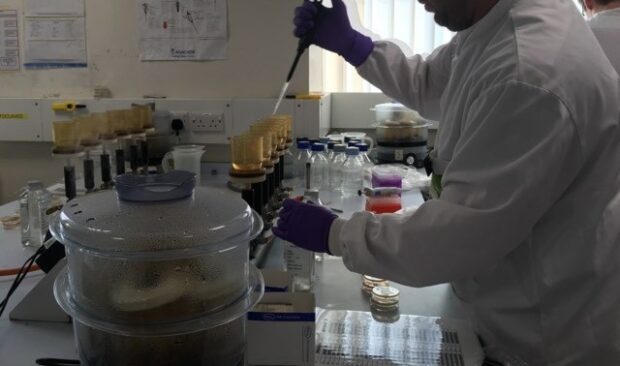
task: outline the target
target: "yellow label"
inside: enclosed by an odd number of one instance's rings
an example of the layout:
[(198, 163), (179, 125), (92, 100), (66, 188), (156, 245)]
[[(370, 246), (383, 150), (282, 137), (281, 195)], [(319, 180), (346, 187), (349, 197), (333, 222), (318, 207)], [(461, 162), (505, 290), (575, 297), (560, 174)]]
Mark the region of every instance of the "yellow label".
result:
[(24, 113), (0, 113), (0, 119), (9, 119), (20, 120), (24, 120), (28, 119), (28, 115)]

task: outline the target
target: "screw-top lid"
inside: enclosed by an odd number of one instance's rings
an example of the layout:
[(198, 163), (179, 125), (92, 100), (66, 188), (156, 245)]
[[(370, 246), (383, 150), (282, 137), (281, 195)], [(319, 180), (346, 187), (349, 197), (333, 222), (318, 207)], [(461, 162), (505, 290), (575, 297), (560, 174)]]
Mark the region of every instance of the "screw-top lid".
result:
[(347, 147), (345, 152), (347, 156), (354, 156), (359, 155), (359, 149), (360, 148), (352, 146), (354, 147)]
[(368, 152), (369, 148), (368, 144), (362, 143), (358, 143), (360, 144), (356, 144), (356, 147), (358, 147), (361, 153), (362, 152)]
[[(99, 256), (150, 259), (184, 257), (234, 248), (254, 238), (262, 229), (262, 221), (241, 198), (227, 191), (213, 188), (198, 187), (188, 195), (176, 195), (183, 198), (176, 198), (169, 193), (178, 189), (185, 190), (184, 183), (179, 186), (169, 185), (152, 185), (146, 184), (135, 186), (131, 180), (121, 181), (121, 185), (132, 185), (122, 188), (123, 194), (129, 194), (130, 200), (126, 200), (113, 191), (106, 191), (77, 198), (67, 203), (59, 214), (53, 218), (50, 227), (55, 238), (66, 246), (87, 251)], [(151, 199), (161, 191), (165, 200), (158, 201)], [(151, 191), (142, 195), (138, 190)]]
[(300, 149), (310, 149), (310, 142), (306, 140), (302, 140), (297, 143), (297, 148)]
[(347, 145), (343, 144), (336, 144), (334, 147), (334, 151), (338, 153), (344, 153), (346, 151)]
[(333, 150), (335, 145), (336, 145), (336, 143), (332, 141), (330, 141), (327, 145), (328, 150)]
[(308, 141), (310, 140), (306, 137), (298, 137), (300, 138), (296, 138), (296, 143), (298, 143), (302, 141)]
[(348, 146), (357, 146), (358, 144), (363, 143), (359, 140), (349, 140), (348, 142)]
[(326, 145), (319, 143), (317, 143), (312, 145), (312, 151), (315, 152), (321, 152), (325, 151)]

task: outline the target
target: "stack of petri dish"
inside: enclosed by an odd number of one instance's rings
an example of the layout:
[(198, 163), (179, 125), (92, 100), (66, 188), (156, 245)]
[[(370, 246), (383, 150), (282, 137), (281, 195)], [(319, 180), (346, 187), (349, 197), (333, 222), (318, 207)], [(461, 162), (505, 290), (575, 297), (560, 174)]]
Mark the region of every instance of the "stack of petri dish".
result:
[(386, 286), (378, 286), (373, 288), (371, 297), (370, 302), (371, 310), (379, 312), (397, 312), (399, 309), (399, 301), (400, 291), (394, 287)]
[(372, 292), (375, 287), (385, 287), (389, 286), (389, 282), (386, 280), (366, 275), (362, 275), (362, 291), (369, 296), (372, 295)]

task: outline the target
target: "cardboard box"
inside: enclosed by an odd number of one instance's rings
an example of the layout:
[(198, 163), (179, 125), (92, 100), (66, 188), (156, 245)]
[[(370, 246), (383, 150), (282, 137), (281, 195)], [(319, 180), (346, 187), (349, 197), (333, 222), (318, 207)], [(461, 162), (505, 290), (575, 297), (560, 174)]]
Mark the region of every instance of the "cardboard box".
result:
[(293, 275), (289, 273), (281, 271), (269, 270), (261, 270), (265, 281), (265, 293), (276, 292), (292, 292), (293, 288)]
[(247, 355), (248, 365), (313, 366), (315, 353), (315, 301), (314, 294), (308, 293), (285, 293), (266, 293), (260, 303), (248, 314), (247, 331)]

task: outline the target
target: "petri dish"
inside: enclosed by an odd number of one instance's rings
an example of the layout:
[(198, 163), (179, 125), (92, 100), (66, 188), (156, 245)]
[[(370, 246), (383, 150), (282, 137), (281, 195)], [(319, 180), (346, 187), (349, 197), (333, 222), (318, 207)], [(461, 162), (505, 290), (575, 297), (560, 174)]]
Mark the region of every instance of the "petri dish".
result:
[(362, 291), (368, 295), (371, 295), (374, 288), (380, 286), (389, 286), (389, 282), (386, 280), (366, 275), (365, 275), (363, 276), (362, 277)]
[(372, 289), (372, 296), (370, 301), (371, 309), (375, 311), (384, 312), (390, 312), (397, 311), (399, 307), (399, 303), (400, 291), (394, 287), (388, 286), (378, 286)]

